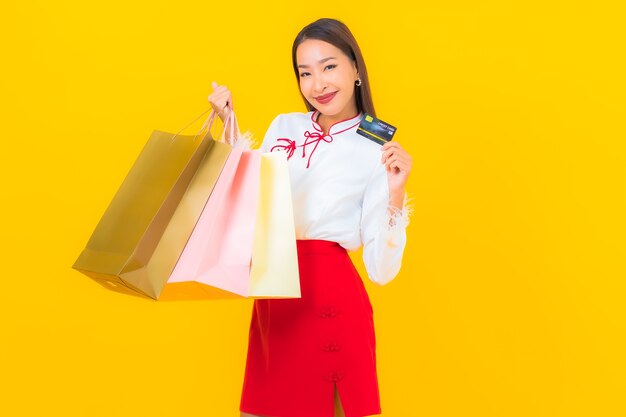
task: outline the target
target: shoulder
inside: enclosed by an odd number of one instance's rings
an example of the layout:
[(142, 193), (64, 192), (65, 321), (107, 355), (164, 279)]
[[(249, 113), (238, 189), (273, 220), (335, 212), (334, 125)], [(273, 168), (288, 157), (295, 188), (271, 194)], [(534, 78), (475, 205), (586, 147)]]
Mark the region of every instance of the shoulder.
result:
[(306, 130), (311, 123), (311, 117), (314, 112), (293, 112), (281, 113), (274, 117), (269, 126), (266, 132), (261, 148), (265, 152), (269, 152), (273, 145), (274, 145), (279, 141), (289, 137), (292, 142), (296, 138), (301, 136), (303, 131)]
[(271, 125), (287, 125), (285, 124), (293, 125), (297, 125), (309, 123), (312, 121), (312, 117), (313, 111), (307, 112), (292, 112), (280, 113), (272, 120)]

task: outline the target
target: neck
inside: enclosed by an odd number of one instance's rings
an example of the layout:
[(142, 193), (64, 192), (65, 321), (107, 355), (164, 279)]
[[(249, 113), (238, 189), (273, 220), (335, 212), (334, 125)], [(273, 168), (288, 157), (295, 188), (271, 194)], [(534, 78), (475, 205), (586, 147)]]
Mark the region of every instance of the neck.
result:
[(345, 110), (339, 114), (331, 116), (326, 115), (319, 112), (317, 118), (317, 122), (323, 130), (327, 134), (331, 126), (336, 123), (343, 120), (347, 120), (357, 116), (359, 112), (356, 107)]

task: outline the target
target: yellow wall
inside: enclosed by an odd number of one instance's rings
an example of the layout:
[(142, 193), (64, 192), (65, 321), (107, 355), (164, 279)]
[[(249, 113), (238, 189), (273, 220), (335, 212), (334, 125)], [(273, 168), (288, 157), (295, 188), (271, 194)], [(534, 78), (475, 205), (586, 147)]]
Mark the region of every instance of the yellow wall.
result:
[[(70, 268), (153, 129), (177, 131), (207, 108), (212, 80), (231, 87), (240, 125), (261, 138), (275, 114), (304, 110), (291, 69), (290, 46), (300, 27), (320, 17), (336, 17), (347, 23), (359, 41), (368, 64), (378, 116), (398, 127), (396, 138), (414, 158), (408, 190), (416, 204), (402, 271), (391, 284), (381, 287), (365, 280), (375, 311), (383, 416), (390, 417), (626, 416), (625, 312), (626, 161), (624, 55), (623, 11), (614, 2), (518, 1), (337, 1), (295, 2), (105, 1), (7, 1), (2, 6), (1, 150), (2, 289), (0, 299), (2, 323), (0, 413), (9, 416), (237, 416), (252, 300), (205, 302), (154, 303), (108, 291)], [(361, 251), (353, 257), (362, 274)]]

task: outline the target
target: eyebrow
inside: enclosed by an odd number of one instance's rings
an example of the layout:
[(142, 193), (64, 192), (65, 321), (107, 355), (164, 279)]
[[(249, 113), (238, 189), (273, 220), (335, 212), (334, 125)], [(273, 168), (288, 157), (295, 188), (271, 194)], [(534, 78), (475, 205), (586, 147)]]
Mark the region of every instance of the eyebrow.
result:
[[(323, 59), (319, 61), (317, 62), (319, 63), (323, 63), (331, 59), (337, 59), (334, 57), (328, 57)], [(299, 68), (307, 68), (310, 66), (301, 64), (302, 65), (298, 65)]]

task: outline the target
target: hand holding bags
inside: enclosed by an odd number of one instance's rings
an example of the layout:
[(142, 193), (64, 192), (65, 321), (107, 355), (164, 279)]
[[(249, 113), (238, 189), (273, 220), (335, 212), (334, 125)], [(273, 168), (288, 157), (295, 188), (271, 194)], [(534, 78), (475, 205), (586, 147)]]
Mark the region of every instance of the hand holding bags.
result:
[[(211, 113), (201, 131), (195, 136), (178, 135), (155, 130), (152, 134), (109, 205), (84, 249), (72, 267), (85, 274), (109, 289), (156, 300), (187, 240), (221, 170), (232, 147), (213, 140), (209, 131), (215, 115)], [(179, 217), (175, 229), (165, 235), (166, 255), (154, 256), (153, 255), (185, 194), (190, 199), (184, 203), (188, 215)], [(202, 172), (202, 180), (198, 181), (195, 175)]]

